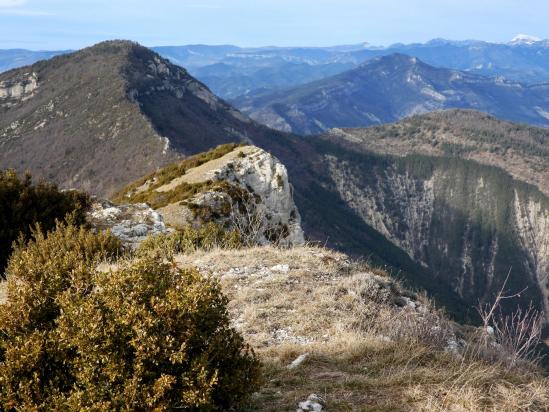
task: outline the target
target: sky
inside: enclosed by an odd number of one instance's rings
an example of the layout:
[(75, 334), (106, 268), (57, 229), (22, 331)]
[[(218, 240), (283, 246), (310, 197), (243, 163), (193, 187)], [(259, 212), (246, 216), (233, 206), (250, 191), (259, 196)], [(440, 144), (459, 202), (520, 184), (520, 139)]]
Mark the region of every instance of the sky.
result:
[(501, 42), (508, 41), (520, 32), (543, 38), (549, 38), (549, 1), (545, 0), (153, 0), (0, 0), (0, 48), (22, 48), (36, 50), (60, 50), (81, 48), (107, 39), (130, 39), (149, 46), (194, 44), (232, 44), (242, 46), (325, 46), (368, 42), (373, 45), (388, 45), (399, 42), (405, 43), (424, 42), (434, 38), (458, 40), (474, 39)]

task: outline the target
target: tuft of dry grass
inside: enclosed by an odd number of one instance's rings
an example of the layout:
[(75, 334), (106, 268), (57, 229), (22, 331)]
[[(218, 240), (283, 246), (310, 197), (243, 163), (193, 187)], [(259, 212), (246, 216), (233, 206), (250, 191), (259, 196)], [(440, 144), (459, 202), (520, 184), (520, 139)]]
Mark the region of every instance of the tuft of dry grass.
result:
[[(456, 353), (449, 349), (449, 342), (466, 338), (466, 330), (446, 320), (442, 314), (436, 311), (425, 297), (408, 292), (382, 272), (351, 260), (344, 255), (327, 249), (306, 246), (289, 249), (262, 247), (238, 250), (198, 251), (192, 254), (176, 256), (175, 261), (179, 266), (193, 266), (219, 279), (225, 293), (230, 299), (229, 307), (233, 324), (253, 347), (263, 362), (264, 384), (248, 407), (250, 411), (296, 410), (297, 403), (314, 393), (326, 399), (327, 411), (369, 410), (406, 411), (410, 410), (433, 411), (548, 411), (549, 399), (549, 381), (534, 367), (509, 369), (502, 364), (483, 361), (464, 352)], [(301, 355), (307, 355), (303, 363), (292, 369), (287, 366)]]
[(7, 286), (6, 288), (7, 282), (3, 281), (0, 281), (0, 304), (2, 304), (6, 301), (7, 297)]

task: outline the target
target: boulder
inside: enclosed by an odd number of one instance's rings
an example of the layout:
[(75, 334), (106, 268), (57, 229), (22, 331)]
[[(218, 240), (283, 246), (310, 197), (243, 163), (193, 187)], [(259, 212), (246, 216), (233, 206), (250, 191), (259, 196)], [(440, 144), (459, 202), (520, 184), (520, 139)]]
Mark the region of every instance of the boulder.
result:
[(105, 200), (98, 200), (93, 203), (91, 210), (88, 213), (88, 221), (94, 230), (109, 230), (125, 244), (133, 248), (148, 236), (164, 233), (171, 231), (166, 226), (161, 215), (143, 203), (139, 204), (117, 205)]

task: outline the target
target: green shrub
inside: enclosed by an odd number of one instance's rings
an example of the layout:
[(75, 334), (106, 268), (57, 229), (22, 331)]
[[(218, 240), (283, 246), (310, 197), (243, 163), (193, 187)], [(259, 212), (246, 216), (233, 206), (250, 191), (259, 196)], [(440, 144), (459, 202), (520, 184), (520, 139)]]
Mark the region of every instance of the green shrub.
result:
[(202, 225), (196, 229), (191, 226), (188, 226), (168, 234), (162, 234), (148, 237), (139, 246), (136, 252), (137, 256), (156, 255), (166, 259), (172, 258), (174, 254), (184, 254), (191, 253), (199, 249), (204, 250), (210, 250), (214, 248), (232, 249), (242, 247), (242, 240), (240, 234), (236, 231), (228, 231), (216, 223), (211, 222)]
[(27, 174), (21, 179), (14, 170), (0, 171), (0, 277), (3, 277), (3, 271), (12, 249), (12, 244), (21, 233), (26, 237), (30, 236), (31, 229), (38, 222), (45, 231), (53, 228), (57, 219), (63, 219), (68, 214), (73, 214), (74, 221), (79, 224), (84, 222), (86, 209), (90, 206), (90, 200), (88, 196), (82, 193), (74, 191), (61, 192), (55, 185), (44, 183), (32, 184), (31, 176)]
[(115, 272), (101, 272), (96, 269), (99, 262), (117, 256), (120, 252), (120, 242), (107, 233), (95, 234), (81, 228), (59, 224), (56, 231), (46, 236), (38, 230), (27, 246), (18, 245), (8, 265), (8, 301), (0, 309), (0, 410), (166, 410), (177, 408), (192, 410), (225, 410), (239, 405), (258, 386), (259, 366), (254, 354), (230, 326), (226, 307), (227, 301), (216, 282), (202, 276), (195, 270), (179, 270), (151, 256), (123, 265)]
[(7, 293), (7, 303), (0, 308), (0, 410), (20, 409), (32, 409), (45, 406), (56, 391), (67, 390), (71, 383), (70, 373), (66, 366), (69, 354), (63, 352), (58, 344), (56, 321), (61, 311), (58, 300), (65, 291), (71, 288), (87, 287), (92, 275), (90, 267), (101, 260), (114, 256), (120, 252), (120, 241), (106, 233), (94, 234), (83, 229), (57, 223), (57, 230), (46, 236), (39, 228), (34, 231), (32, 240), (25, 246), (21, 239), (10, 259), (6, 272), (8, 276)]

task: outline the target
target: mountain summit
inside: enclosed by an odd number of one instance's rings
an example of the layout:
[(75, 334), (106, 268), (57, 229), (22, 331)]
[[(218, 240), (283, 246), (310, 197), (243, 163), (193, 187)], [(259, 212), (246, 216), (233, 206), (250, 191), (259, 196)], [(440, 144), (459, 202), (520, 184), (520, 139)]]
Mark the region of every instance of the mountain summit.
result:
[(537, 37), (525, 34), (519, 34), (513, 38), (510, 43), (510, 44), (514, 45), (519, 44), (533, 44), (538, 42), (542, 40), (542, 39)]
[(247, 135), (262, 135), (263, 129), (210, 92), (207, 87), (190, 76), (186, 70), (172, 64), (149, 49), (129, 41), (108, 41), (80, 51), (0, 74), (0, 167), (31, 171), (36, 176), (55, 181), (63, 187), (77, 187), (100, 195), (110, 194), (123, 185), (180, 157), (203, 151), (222, 143), (249, 140)]

